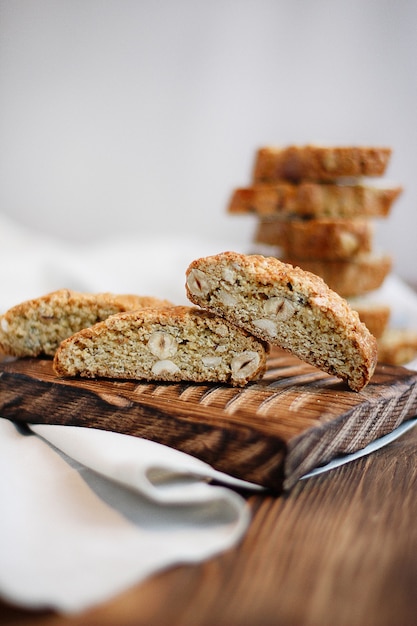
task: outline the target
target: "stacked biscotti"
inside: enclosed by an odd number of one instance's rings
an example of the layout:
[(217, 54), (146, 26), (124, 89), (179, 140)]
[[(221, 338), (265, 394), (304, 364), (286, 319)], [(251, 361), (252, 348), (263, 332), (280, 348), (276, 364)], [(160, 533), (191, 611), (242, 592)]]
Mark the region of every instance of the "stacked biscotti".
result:
[[(256, 153), (252, 182), (248, 187), (234, 189), (227, 209), (230, 214), (253, 214), (258, 218), (253, 239), (254, 251), (273, 256), (320, 276), (332, 290), (350, 301), (381, 346), (381, 354), (388, 358), (383, 349), (391, 313), (389, 305), (372, 302), (372, 293), (380, 288), (393, 267), (391, 254), (376, 252), (374, 248), (374, 228), (376, 220), (387, 218), (395, 201), (402, 192), (402, 186), (384, 183), (383, 178), (391, 156), (391, 148), (359, 146), (331, 147), (315, 145), (283, 147), (262, 147)], [(389, 339), (392, 348), (392, 335)]]

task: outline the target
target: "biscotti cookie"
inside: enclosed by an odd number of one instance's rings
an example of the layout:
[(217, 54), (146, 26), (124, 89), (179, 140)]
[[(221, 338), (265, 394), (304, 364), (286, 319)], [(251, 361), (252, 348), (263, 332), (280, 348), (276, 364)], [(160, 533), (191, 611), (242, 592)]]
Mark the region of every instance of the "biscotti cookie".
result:
[(304, 145), (306, 146), (270, 147), (264, 147), (259, 149), (256, 155), (253, 178), (255, 183), (271, 183), (283, 180), (298, 182), (302, 180), (323, 181), (333, 181), (339, 178), (348, 177), (352, 178), (381, 176), (385, 173), (391, 154), (391, 149), (386, 147), (346, 146), (335, 147), (314, 145)]
[(374, 186), (362, 184), (341, 185), (328, 183), (324, 184), (310, 182), (297, 184), (283, 182), (278, 184), (258, 185), (234, 190), (227, 206), (227, 211), (232, 214), (254, 213), (260, 216), (280, 217), (341, 218), (371, 217), (384, 218), (388, 215), (394, 202), (402, 192), (401, 186)]
[(343, 219), (297, 220), (261, 219), (254, 234), (254, 242), (275, 246), (279, 246), (285, 255), (296, 257), (316, 259), (348, 259), (360, 254), (371, 252), (374, 229), (371, 221), (364, 219), (347, 220)]
[(0, 350), (6, 354), (21, 357), (36, 357), (40, 355), (53, 356), (61, 341), (81, 329), (92, 325), (116, 313), (144, 307), (168, 306), (173, 303), (148, 296), (139, 296), (127, 294), (118, 295), (107, 293), (94, 294), (77, 292), (66, 289), (61, 289), (35, 299), (28, 300), (13, 307), (0, 316)]
[(364, 298), (352, 298), (347, 301), (353, 309), (358, 312), (360, 320), (365, 324), (373, 336), (378, 339), (384, 332), (387, 328), (391, 317), (391, 307), (385, 304), (368, 300)]
[(275, 258), (258, 255), (244, 255), (233, 252), (226, 252), (220, 254), (195, 260), (189, 266), (186, 273), (186, 283), (187, 295), (192, 302), (221, 316), (260, 338), (293, 353), (301, 359), (344, 380), (354, 390), (358, 391), (366, 385), (374, 372), (377, 356), (376, 340), (343, 298), (329, 289), (322, 279), (314, 275), (284, 263)]
[(155, 380), (176, 382), (181, 381), (230, 383), (235, 386), (244, 386), (248, 381), (261, 377), (266, 367), (267, 344), (212, 313), (193, 307), (180, 306), (163, 309), (144, 309), (132, 312), (116, 314), (90, 328), (83, 330), (62, 342), (54, 357), (54, 369), (59, 376), (72, 376)]
[(392, 258), (388, 255), (371, 254), (360, 255), (348, 260), (324, 260), (299, 258), (294, 256), (277, 254), (283, 261), (299, 267), (321, 277), (330, 288), (345, 298), (361, 296), (380, 287), (392, 269)]
[(417, 357), (417, 331), (410, 329), (388, 328), (378, 340), (378, 362), (394, 365), (405, 365), (413, 360)]

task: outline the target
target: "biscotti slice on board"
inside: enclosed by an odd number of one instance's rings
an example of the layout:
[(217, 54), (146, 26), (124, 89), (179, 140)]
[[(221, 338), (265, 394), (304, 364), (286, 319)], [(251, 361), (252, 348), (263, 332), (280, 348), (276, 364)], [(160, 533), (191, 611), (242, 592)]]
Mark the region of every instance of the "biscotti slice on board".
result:
[(309, 219), (305, 220), (293, 219), (289, 220), (275, 219), (261, 219), (258, 224), (254, 236), (254, 242), (275, 246), (279, 246), (285, 255), (296, 257), (316, 259), (349, 259), (359, 254), (368, 253), (372, 251), (372, 241), (374, 232), (373, 223), (366, 219)]
[(376, 177), (381, 176), (385, 173), (392, 151), (387, 147), (349, 146), (338, 146), (334, 147), (317, 145), (294, 146), (284, 147), (261, 147), (256, 154), (253, 177), (254, 183), (271, 183), (283, 180), (298, 182), (302, 180), (323, 181), (333, 181), (339, 178)]
[(100, 293), (96, 294), (78, 292), (66, 289), (61, 289), (37, 298), (25, 301), (13, 307), (0, 316), (0, 348), (5, 354), (20, 357), (36, 357), (40, 355), (53, 356), (61, 341), (81, 329), (92, 325), (116, 313), (149, 306), (167, 306), (173, 303), (149, 296), (144, 296), (125, 294)]
[(379, 339), (388, 327), (391, 315), (391, 308), (389, 305), (367, 299), (368, 298), (347, 298), (349, 305), (356, 311), (357, 311), (362, 322), (366, 325), (368, 329), (375, 338)]
[(388, 216), (394, 202), (402, 192), (402, 187), (397, 185), (343, 184), (304, 182), (297, 184), (283, 182), (274, 184), (261, 184), (250, 187), (234, 189), (227, 207), (228, 213), (235, 214), (251, 213), (267, 217), (279, 217), (340, 218), (374, 217), (383, 218)]
[(64, 341), (56, 352), (53, 365), (56, 373), (61, 376), (78, 376), (92, 378), (103, 377), (142, 380), (212, 382), (230, 383), (235, 386), (244, 386), (248, 381), (261, 377), (265, 370), (268, 345), (219, 317), (195, 307), (178, 306), (164, 309), (146, 309), (114, 315), (90, 328), (83, 330)]
[(187, 295), (192, 302), (221, 316), (263, 340), (291, 352), (301, 359), (344, 380), (353, 390), (358, 391), (368, 383), (374, 371), (377, 358), (376, 340), (343, 298), (329, 289), (321, 278), (285, 263), (276, 258), (259, 255), (244, 255), (233, 252), (225, 252), (220, 254), (195, 260), (189, 266), (186, 273), (186, 283)]
[(380, 287), (392, 269), (392, 256), (384, 254), (379, 255), (374, 253), (359, 255), (348, 260), (334, 260), (306, 259), (288, 255), (277, 254), (284, 262), (292, 264), (321, 277), (330, 288), (345, 298), (361, 296)]

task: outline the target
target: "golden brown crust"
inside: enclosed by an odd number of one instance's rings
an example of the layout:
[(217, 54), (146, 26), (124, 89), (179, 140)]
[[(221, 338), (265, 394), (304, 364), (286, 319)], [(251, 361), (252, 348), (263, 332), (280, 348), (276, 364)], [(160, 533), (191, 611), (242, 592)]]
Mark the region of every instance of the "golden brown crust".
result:
[(327, 183), (323, 184), (303, 181), (298, 184), (284, 182), (273, 184), (260, 184), (245, 188), (237, 188), (232, 194), (227, 207), (227, 211), (232, 214), (254, 213), (266, 217), (278, 216), (283, 217), (339, 218), (374, 217), (384, 218), (388, 215), (394, 202), (402, 192), (402, 186), (376, 186), (357, 184), (344, 185)]
[(375, 368), (377, 351), (375, 339), (346, 301), (328, 287), (320, 277), (287, 264), (276, 258), (259, 255), (243, 255), (231, 251), (192, 261), (186, 273), (186, 283), (187, 295), (192, 302), (217, 314), (262, 339), (294, 353), (298, 357), (345, 380), (353, 390), (361, 390), (369, 381)]
[(145, 309), (113, 315), (104, 321), (77, 333), (61, 343), (54, 357), (54, 371), (61, 376), (80, 376), (94, 378), (98, 377), (171, 381), (224, 382), (243, 387), (248, 381), (262, 376), (266, 367), (267, 344), (219, 317), (195, 307), (178, 306), (160, 309)]
[(304, 259), (282, 254), (282, 260), (287, 263), (298, 266), (305, 270), (315, 274), (321, 277), (329, 287), (343, 297), (354, 297), (363, 295), (380, 287), (390, 272), (392, 267), (392, 259), (390, 255), (385, 255), (363, 254), (349, 260), (334, 260)]
[(95, 294), (78, 292), (66, 289), (62, 289), (47, 294), (43, 296), (23, 302), (6, 311), (0, 318), (0, 348), (5, 354), (21, 357), (29, 356), (34, 357), (41, 355), (52, 356), (61, 341), (72, 334), (109, 316), (122, 311), (132, 310), (143, 307), (172, 305), (169, 301), (147, 296), (124, 294), (101, 293)]
[(343, 219), (299, 220), (264, 219), (259, 222), (254, 238), (255, 242), (275, 246), (279, 246), (286, 256), (316, 259), (349, 259), (359, 254), (372, 252), (373, 223), (366, 219), (347, 220)]
[(157, 298), (153, 296), (145, 296), (133, 294), (93, 294), (94, 298), (104, 296), (105, 300), (109, 296), (109, 300), (116, 303), (120, 308), (120, 312), (150, 307), (152, 308), (169, 307), (174, 304), (170, 301), (165, 299)]
[(387, 147), (345, 146), (329, 147), (331, 146), (306, 145), (304, 146), (272, 147), (263, 147), (258, 150), (255, 162), (253, 179), (255, 183), (270, 183), (282, 180), (297, 182), (301, 180), (330, 181), (343, 177), (383, 176), (391, 155), (391, 149)]

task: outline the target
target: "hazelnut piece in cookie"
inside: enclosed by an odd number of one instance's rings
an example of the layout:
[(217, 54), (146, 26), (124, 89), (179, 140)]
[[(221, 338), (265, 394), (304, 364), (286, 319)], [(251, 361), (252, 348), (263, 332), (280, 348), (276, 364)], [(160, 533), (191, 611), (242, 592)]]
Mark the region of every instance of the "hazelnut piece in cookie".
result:
[(303, 360), (346, 381), (352, 390), (359, 391), (368, 383), (373, 374), (377, 360), (377, 341), (360, 320), (358, 315), (343, 298), (333, 291), (316, 275), (285, 263), (274, 257), (265, 257), (261, 255), (245, 255), (232, 252), (225, 252), (220, 254), (195, 260), (189, 266), (186, 273), (186, 283), (187, 295), (192, 302), (220, 316), (263, 340), (287, 350)]
[(145, 380), (208, 382), (223, 382), (242, 387), (249, 381), (261, 377), (266, 367), (267, 345), (244, 330), (211, 313), (195, 307), (176, 306), (157, 309), (150, 308), (113, 315), (106, 320), (73, 335), (61, 344), (54, 357), (54, 371), (61, 376), (78, 376), (92, 378), (100, 377)]

